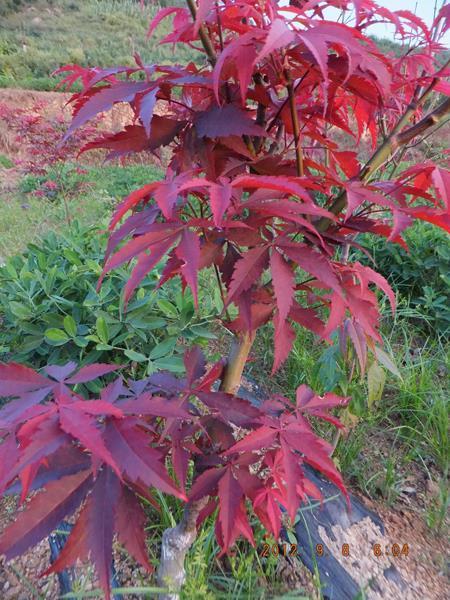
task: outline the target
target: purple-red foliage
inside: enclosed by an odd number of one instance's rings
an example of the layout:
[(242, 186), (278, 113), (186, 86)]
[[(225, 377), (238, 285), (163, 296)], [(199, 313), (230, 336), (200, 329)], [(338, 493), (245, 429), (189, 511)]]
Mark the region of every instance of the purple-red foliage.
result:
[[(0, 553), (10, 559), (22, 553), (51, 533), (61, 520), (81, 507), (76, 524), (59, 558), (45, 573), (58, 571), (90, 555), (105, 591), (109, 589), (113, 537), (115, 533), (133, 557), (150, 570), (145, 544), (144, 515), (138, 496), (146, 498), (154, 507), (159, 508), (152, 491), (156, 489), (184, 500), (212, 496), (208, 508), (200, 517), (199, 524), (218, 506), (217, 536), (225, 552), (241, 534), (254, 543), (247, 515), (247, 499), (261, 521), (276, 538), (279, 533), (283, 506), (293, 518), (300, 503), (309, 495), (319, 498), (321, 493), (305, 478), (302, 465), (309, 464), (320, 470), (345, 492), (342, 480), (330, 457), (330, 446), (315, 435), (308, 420), (309, 415), (342, 425), (327, 412), (345, 401), (331, 393), (319, 398), (306, 386), (299, 387), (296, 405), (278, 395), (257, 408), (246, 400), (212, 389), (222, 372), (223, 364), (219, 362), (207, 368), (203, 353), (195, 347), (185, 352), (186, 378), (177, 380), (170, 374), (159, 373), (143, 381), (125, 383), (121, 376), (103, 388), (98, 397), (87, 400), (74, 391), (74, 385), (87, 382), (118, 369), (119, 365), (91, 364), (78, 370), (75, 363), (46, 367), (43, 375), (17, 363), (0, 364), (1, 393), (13, 399), (0, 410), (0, 493), (20, 493), (21, 504), (32, 491), (37, 491), (25, 509), (0, 537)], [(193, 458), (198, 474), (190, 490), (186, 492), (188, 465)], [(168, 459), (172, 462), (176, 482), (167, 474)]]
[[(274, 372), (287, 359), (295, 337), (295, 324), (304, 326), (326, 341), (337, 329), (352, 341), (363, 371), (368, 353), (380, 342), (377, 288), (387, 295), (394, 310), (395, 296), (384, 278), (371, 268), (345, 259), (359, 232), (370, 232), (404, 246), (402, 233), (417, 217), (449, 229), (450, 173), (445, 162), (427, 162), (404, 169), (391, 157), (449, 111), (448, 101), (433, 111), (433, 91), (448, 95), (449, 67), (439, 64), (440, 37), (450, 26), (448, 5), (440, 11), (431, 29), (409, 11), (391, 11), (370, 0), (292, 1), (288, 7), (271, 0), (187, 0), (188, 7), (163, 8), (150, 25), (149, 34), (169, 15), (174, 26), (163, 42), (201, 48), (201, 60), (185, 65), (144, 65), (136, 54), (136, 67), (99, 68), (63, 67), (67, 86), (80, 79), (83, 90), (72, 95), (73, 121), (64, 138), (68, 140), (89, 121), (121, 101), (129, 104), (135, 117), (122, 131), (89, 141), (83, 149), (106, 148), (112, 158), (168, 147), (170, 158), (165, 178), (133, 192), (122, 201), (113, 215), (104, 273), (137, 259), (124, 293), (127, 301), (146, 274), (167, 257), (160, 284), (178, 275), (198, 303), (198, 273), (212, 266), (223, 288), (225, 308), (234, 303), (238, 311), (235, 320), (223, 322), (240, 338), (251, 339), (260, 327), (271, 321), (274, 329)], [(137, 496), (145, 496), (154, 506), (153, 487), (183, 499), (211, 498), (199, 518), (200, 522), (218, 508), (215, 534), (225, 553), (240, 535), (254, 543), (247, 512), (251, 511), (276, 538), (280, 529), (282, 506), (292, 518), (306, 496), (320, 498), (320, 493), (303, 474), (305, 462), (320, 470), (346, 492), (332, 459), (330, 446), (316, 435), (308, 420), (312, 415), (342, 426), (329, 411), (347, 401), (331, 393), (319, 398), (306, 386), (300, 386), (295, 403), (276, 395), (259, 407), (211, 386), (223, 376), (221, 362), (206, 369), (202, 353), (194, 347), (185, 354), (186, 378), (177, 380), (164, 373), (127, 386), (120, 378), (107, 386), (98, 398), (84, 401), (70, 386), (108, 372), (101, 366), (84, 367), (74, 376), (75, 364), (48, 368), (45, 376), (15, 364), (0, 366), (0, 394), (16, 398), (0, 411), (0, 485), (26, 497), (29, 491), (43, 488), (0, 540), (0, 550), (10, 559), (47, 535), (64, 516), (83, 506), (66, 548), (52, 569), (57, 570), (90, 553), (108, 598), (112, 540), (114, 531), (135, 558), (148, 567), (142, 525), (144, 519)], [(376, 21), (390, 21), (406, 44), (403, 57), (384, 56), (367, 33)], [(326, 7), (354, 11), (353, 26), (326, 20)], [(364, 165), (357, 147), (368, 133), (375, 153)], [(192, 482), (186, 480), (190, 462), (195, 466)], [(177, 484), (166, 473), (171, 464)]]
[(13, 133), (12, 141), (20, 150), (15, 162), (22, 172), (37, 175), (44, 175), (48, 173), (48, 169), (56, 164), (75, 159), (80, 150), (90, 141), (99, 135), (99, 118), (95, 119), (95, 123), (79, 129), (65, 144), (61, 144), (61, 139), (68, 128), (67, 119), (61, 114), (54, 114), (48, 102), (37, 102), (30, 108), (21, 108), (2, 102), (0, 106), (0, 122), (3, 122), (8, 132)]

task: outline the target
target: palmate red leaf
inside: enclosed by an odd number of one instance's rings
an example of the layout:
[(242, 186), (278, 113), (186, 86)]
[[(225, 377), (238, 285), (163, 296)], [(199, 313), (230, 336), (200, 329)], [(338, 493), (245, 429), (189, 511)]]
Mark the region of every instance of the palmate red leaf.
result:
[(185, 125), (185, 122), (158, 115), (153, 115), (151, 125), (151, 130), (149, 136), (141, 125), (125, 125), (124, 130), (116, 133), (107, 134), (89, 142), (80, 150), (80, 154), (89, 150), (94, 150), (99, 148), (103, 148), (110, 151), (107, 155), (107, 159), (119, 158), (137, 152), (153, 152), (162, 146), (166, 146), (171, 143)]
[(231, 282), (228, 290), (227, 305), (235, 298), (252, 287), (259, 279), (268, 262), (268, 250), (267, 246), (260, 246), (248, 250), (243, 257), (238, 260), (235, 265)]
[(345, 317), (346, 311), (346, 304), (344, 300), (341, 296), (334, 292), (330, 295), (331, 303), (330, 310), (327, 323), (326, 324), (323, 333), (323, 338), (328, 338), (332, 332), (333, 332), (340, 326), (343, 321)]
[(165, 398), (154, 396), (150, 393), (146, 392), (135, 398), (119, 403), (120, 408), (122, 413), (128, 415), (149, 415), (157, 417), (170, 418), (190, 418), (190, 414), (180, 406), (176, 400), (169, 400)]
[(112, 457), (103, 440), (102, 434), (97, 425), (95, 419), (76, 409), (71, 405), (66, 405), (59, 408), (59, 421), (62, 430), (78, 441), (97, 458), (105, 462), (112, 467), (119, 477), (121, 477), (121, 470)]
[(182, 499), (186, 499), (185, 495), (177, 489), (175, 485), (170, 479), (161, 461), (161, 453), (149, 446), (149, 438), (143, 431), (128, 423), (123, 424), (119, 421), (111, 420), (106, 427), (104, 436), (106, 444), (114, 460), (120, 467), (125, 477), (132, 482), (137, 481), (156, 488), (166, 493), (171, 494)]
[(232, 192), (232, 186), (227, 182), (222, 182), (218, 185), (214, 183), (210, 188), (210, 204), (214, 219), (214, 224), (218, 227), (222, 226), (223, 217), (231, 202)]
[(187, 21), (188, 16), (188, 12), (185, 8), (177, 7), (165, 7), (157, 12), (155, 16), (150, 23), (147, 35), (149, 38), (153, 32), (163, 20), (169, 16), (169, 15), (174, 14), (178, 15), (185, 16)]
[(183, 261), (181, 265), (181, 270), (182, 276), (186, 283), (190, 288), (192, 292), (196, 308), (198, 309), (198, 274), (200, 258), (200, 242), (198, 237), (194, 232), (187, 229), (183, 229), (181, 239), (176, 249), (176, 255), (179, 260)]
[(333, 269), (331, 261), (327, 259), (324, 255), (312, 249), (305, 244), (298, 244), (286, 241), (279, 242), (280, 247), (288, 257), (300, 266), (301, 268), (315, 277), (325, 285), (333, 290), (338, 294), (342, 293), (337, 277)]
[(92, 485), (92, 476), (90, 471), (86, 470), (66, 477), (58, 481), (47, 483), (45, 490), (37, 494), (30, 502), (26, 510), (20, 513), (17, 518), (3, 533), (0, 539), (0, 554), (5, 554), (7, 561), (23, 553), (30, 547), (35, 545), (52, 532), (64, 517), (73, 513), (83, 500)]
[(212, 386), (220, 377), (223, 371), (224, 367), (224, 362), (225, 361), (221, 360), (212, 365), (206, 373), (201, 380), (196, 383), (195, 389), (199, 391), (210, 391)]
[(123, 418), (124, 414), (118, 407), (108, 402), (100, 400), (84, 400), (71, 403), (70, 407), (73, 409), (78, 410), (85, 413), (89, 415), (106, 416), (113, 416), (117, 418)]
[(44, 577), (52, 573), (57, 573), (74, 564), (78, 559), (82, 561), (88, 557), (89, 551), (87, 540), (89, 529), (89, 517), (91, 498), (88, 498), (80, 512), (77, 520), (61, 552), (54, 562), (43, 572), (39, 576)]
[(330, 422), (337, 427), (342, 428), (345, 426), (336, 418), (328, 413), (331, 408), (343, 407), (348, 404), (349, 398), (347, 397), (341, 397), (329, 392), (324, 394), (322, 397), (314, 394), (314, 392), (307, 386), (303, 384), (297, 389), (296, 396), (296, 405), (299, 412), (304, 413), (308, 415), (317, 417)]
[(222, 107), (214, 106), (207, 110), (198, 114), (195, 124), (198, 136), (211, 138), (232, 136), (237, 135), (253, 135), (265, 137), (267, 135), (265, 130), (256, 124), (248, 112), (239, 108), (233, 104), (227, 104)]
[(230, 544), (234, 543), (235, 540), (241, 535), (246, 538), (251, 545), (255, 548), (255, 542), (253, 534), (252, 528), (248, 520), (247, 512), (246, 507), (245, 500), (246, 499), (242, 498), (236, 515), (235, 522), (235, 538)]
[(261, 411), (246, 400), (224, 392), (205, 392), (197, 391), (196, 395), (207, 407), (216, 412), (218, 417), (226, 421), (230, 421), (236, 425), (244, 427), (253, 424), (261, 415)]
[(361, 372), (364, 373), (366, 368), (367, 360), (367, 342), (364, 333), (358, 323), (354, 322), (349, 318), (346, 323), (347, 332), (351, 340), (356, 352), (360, 366)]
[(78, 109), (63, 139), (66, 140), (74, 131), (99, 113), (109, 110), (116, 102), (129, 102), (133, 100), (138, 93), (148, 90), (153, 85), (148, 82), (127, 81), (123, 82), (122, 81), (100, 88), (94, 88), (96, 93), (83, 102)]
[(293, 30), (289, 29), (284, 19), (279, 18), (274, 20), (267, 35), (264, 45), (257, 58), (258, 62), (265, 58), (269, 54), (280, 48), (284, 48), (297, 39)]
[(274, 327), (274, 360), (272, 368), (272, 374), (274, 374), (286, 360), (291, 350), (296, 337), (295, 331), (288, 321), (282, 320), (278, 314), (275, 314), (273, 319)]
[(157, 99), (158, 87), (137, 95), (138, 114), (141, 122), (144, 127), (147, 137), (150, 137), (153, 115), (153, 111), (156, 104)]
[(297, 488), (298, 482), (302, 480), (303, 474), (299, 464), (299, 456), (294, 454), (290, 448), (282, 438), (281, 441), (281, 447), (282, 461), (284, 470), (286, 486), (286, 507), (291, 521), (294, 522), (296, 513), (301, 500), (297, 492)]
[(320, 471), (341, 490), (349, 503), (349, 497), (341, 476), (337, 470), (330, 456), (332, 450), (329, 444), (320, 438), (318, 438), (315, 434), (295, 425), (291, 425), (281, 433), (283, 440), (293, 449), (303, 454), (304, 460), (312, 466)]
[(409, 214), (418, 219), (429, 222), (441, 228), (450, 233), (450, 216), (449, 212), (439, 211), (429, 211), (417, 208), (417, 209), (409, 209)]
[(139, 255), (136, 265), (133, 270), (130, 277), (127, 281), (124, 288), (124, 306), (127, 307), (129, 301), (136, 288), (142, 281), (148, 273), (150, 273), (169, 251), (173, 243), (171, 239), (170, 239), (150, 249), (150, 254), (143, 253)]
[(318, 336), (327, 339), (327, 335), (325, 333), (325, 327), (323, 322), (318, 317), (314, 309), (301, 307), (300, 305), (294, 304), (290, 310), (289, 317), (294, 321), (303, 327), (310, 330)]
[(253, 507), (256, 515), (266, 529), (272, 533), (274, 539), (278, 539), (280, 534), (281, 524), (281, 518), (280, 499), (273, 488), (262, 488), (255, 497), (253, 501)]
[(224, 49), (219, 56), (213, 71), (213, 87), (217, 103), (220, 104), (219, 88), (223, 71), (228, 72), (232, 68), (236, 78), (239, 82), (241, 97), (242, 101), (245, 102), (246, 94), (252, 78), (254, 64), (256, 57), (255, 36), (255, 32), (250, 31), (230, 42)]
[(294, 295), (295, 279), (294, 274), (284, 259), (278, 251), (274, 250), (271, 255), (270, 260), (270, 267), (272, 276), (273, 286), (277, 303), (279, 319), (283, 322), (285, 321), (288, 315), (293, 301)]
[(35, 433), (44, 425), (47, 425), (57, 421), (57, 406), (53, 403), (47, 403), (44, 405), (35, 406), (28, 410), (22, 417), (24, 421), (16, 432), (16, 436), (22, 448), (26, 448), (30, 443)]
[(325, 86), (329, 85), (328, 60), (328, 47), (332, 46), (343, 49), (349, 58), (348, 65), (347, 80), (358, 67), (362, 72), (373, 77), (383, 93), (388, 93), (391, 83), (391, 77), (385, 63), (380, 60), (380, 56), (374, 57), (362, 43), (362, 37), (357, 30), (342, 24), (328, 21), (322, 21), (311, 28), (298, 34), (299, 38), (314, 56), (322, 72)]
[(0, 429), (9, 429), (19, 422), (23, 421), (30, 408), (41, 403), (49, 394), (52, 388), (45, 387), (29, 393), (22, 393), (18, 399), (8, 402), (0, 411)]
[(356, 263), (353, 265), (358, 277), (360, 278), (363, 285), (367, 285), (369, 281), (373, 283), (378, 287), (386, 294), (389, 300), (391, 305), (392, 312), (394, 315), (396, 308), (396, 298), (394, 293), (391, 287), (385, 278), (380, 274), (376, 272), (368, 266), (364, 266), (359, 263)]
[(77, 367), (77, 363), (73, 361), (68, 361), (64, 366), (50, 365), (46, 366), (44, 369), (52, 378), (58, 381), (64, 381), (69, 375), (75, 371)]
[(109, 237), (105, 254), (105, 261), (106, 263), (112, 252), (124, 239), (130, 235), (136, 235), (145, 231), (148, 226), (153, 225), (160, 214), (160, 211), (158, 207), (150, 205), (142, 210), (131, 215), (113, 232), (111, 233)]
[(177, 479), (181, 489), (185, 493), (186, 491), (186, 482), (189, 464), (190, 456), (191, 456), (189, 451), (182, 447), (180, 443), (172, 443), (172, 455), (171, 453), (173, 467), (175, 475)]
[(233, 471), (230, 465), (225, 471), (218, 484), (219, 508), (219, 512), (218, 519), (221, 526), (221, 532), (223, 540), (223, 549), (222, 553), (228, 549), (234, 542), (240, 532), (237, 526), (237, 518), (241, 501), (243, 495), (243, 491), (239, 483), (233, 474)]
[(89, 555), (95, 566), (101, 587), (105, 593), (105, 598), (110, 600), (110, 583), (112, 560), (112, 545), (115, 526), (114, 520), (121, 490), (119, 480), (110, 468), (105, 467), (100, 472), (93, 486), (91, 492), (61, 553), (51, 567), (42, 574), (47, 575), (53, 572), (57, 572), (75, 563), (76, 559), (84, 559)]
[(123, 365), (115, 364), (111, 365), (111, 364), (94, 363), (85, 366), (80, 369), (76, 374), (65, 381), (65, 383), (70, 384), (74, 384), (85, 383), (117, 370), (123, 368)]
[(115, 523), (115, 528), (120, 542), (126, 549), (131, 556), (150, 572), (153, 570), (147, 555), (146, 544), (146, 535), (145, 526), (147, 519), (140, 503), (134, 494), (126, 487), (122, 486), (118, 503), (116, 508)]
[(206, 370), (206, 358), (203, 352), (199, 346), (194, 346), (194, 347), (186, 349), (183, 358), (186, 374), (187, 386), (192, 387), (193, 383), (204, 375)]
[(205, 471), (198, 476), (193, 484), (189, 493), (189, 499), (194, 501), (209, 495), (213, 494), (217, 487), (219, 480), (225, 475), (225, 468), (221, 467), (217, 468), (212, 468)]
[(306, 190), (302, 185), (303, 181), (299, 178), (291, 177), (265, 176), (244, 175), (234, 179), (232, 183), (232, 188), (236, 187), (250, 189), (264, 189), (282, 192), (285, 194), (295, 196), (303, 200), (307, 203), (311, 203), (311, 198)]
[(177, 240), (182, 230), (181, 225), (165, 223), (164, 224), (156, 223), (148, 227), (152, 229), (149, 233), (136, 237), (130, 241), (111, 257), (106, 264), (104, 268), (103, 275), (107, 273), (115, 268), (137, 256), (142, 252), (156, 245), (165, 244), (169, 242), (175, 243)]
[(101, 149), (106, 149), (110, 151), (107, 155), (107, 159), (111, 159), (123, 157), (130, 153), (137, 153), (149, 149), (149, 140), (144, 128), (139, 125), (126, 125), (123, 131), (111, 134), (107, 134), (91, 141), (84, 145), (79, 154), (81, 154), (90, 150)]
[(152, 182), (130, 193), (117, 207), (110, 222), (109, 229), (113, 230), (125, 214), (142, 200), (151, 195), (158, 186), (160, 182)]
[[(39, 469), (35, 477), (29, 483), (29, 491), (35, 491), (44, 487), (47, 483), (58, 480), (68, 475), (71, 475), (89, 469), (91, 465), (91, 460), (90, 456), (73, 445), (67, 445), (60, 448), (52, 454), (36, 462), (40, 464)], [(5, 493), (9, 495), (19, 493), (24, 494), (24, 490), (19, 479), (15, 483), (8, 487)], [(12, 435), (8, 439), (10, 442), (10, 453), (8, 459), (10, 463), (14, 463), (14, 446), (18, 446), (17, 445)], [(0, 446), (0, 459), (1, 457), (1, 444)], [(6, 468), (6, 460), (4, 464)], [(0, 478), (2, 476), (0, 471)]]
[(0, 362), (0, 392), (2, 397), (11, 396), (20, 396), (25, 393), (48, 387), (50, 389), (53, 384), (50, 380), (28, 367), (14, 362), (6, 364)]
[(91, 559), (94, 563), (101, 587), (105, 592), (106, 599), (110, 600), (110, 581), (112, 561), (112, 546), (114, 530), (114, 517), (120, 491), (120, 484), (118, 479), (111, 469), (105, 467), (100, 472), (90, 495), (89, 509), (86, 526), (86, 544), (90, 551)]
[(178, 177), (167, 177), (167, 179), (159, 182), (155, 189), (154, 198), (166, 219), (171, 219), (173, 216), (173, 210), (174, 208), (180, 193), (183, 188), (183, 184), (187, 178), (187, 174), (183, 174)]
[(248, 434), (225, 452), (223, 454), (227, 456), (239, 452), (251, 452), (270, 447), (276, 441), (278, 434), (277, 429), (266, 426), (261, 426)]
[(18, 478), (19, 478), (22, 489), (19, 499), (19, 506), (22, 506), (28, 495), (30, 487), (35, 478), (43, 460), (31, 464), (24, 468), (19, 474)]
[(40, 426), (37, 432), (33, 434), (33, 438), (29, 444), (15, 453), (17, 461), (13, 462), (14, 454), (5, 462), (9, 467), (0, 482), (0, 493), (15, 479), (22, 469), (52, 454), (60, 448), (70, 442), (70, 437), (60, 429), (55, 418), (45, 420)]

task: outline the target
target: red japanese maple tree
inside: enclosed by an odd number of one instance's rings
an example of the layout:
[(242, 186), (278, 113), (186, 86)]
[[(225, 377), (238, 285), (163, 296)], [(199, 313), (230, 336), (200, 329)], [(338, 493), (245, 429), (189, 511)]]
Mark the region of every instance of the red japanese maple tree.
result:
[[(131, 193), (118, 205), (111, 222), (104, 274), (136, 258), (133, 271), (124, 291), (125, 304), (148, 272), (166, 258), (160, 285), (179, 275), (198, 305), (198, 273), (207, 268), (221, 290), (224, 305), (223, 322), (236, 336), (227, 361), (208, 366), (199, 348), (189, 348), (185, 355), (186, 376), (180, 380), (162, 372), (138, 383), (117, 378), (105, 387), (98, 398), (87, 400), (73, 387), (114, 370), (115, 365), (48, 366), (44, 375), (18, 364), (0, 365), (0, 394), (17, 398), (0, 410), (0, 489), (6, 493), (39, 491), (0, 539), (0, 551), (10, 559), (48, 535), (60, 520), (80, 507), (77, 522), (60, 557), (46, 572), (56, 571), (90, 554), (107, 598), (114, 533), (138, 561), (148, 567), (139, 495), (157, 506), (152, 487), (187, 501), (182, 523), (164, 533), (158, 578), (160, 583), (177, 591), (184, 580), (183, 561), (201, 523), (217, 509), (216, 536), (225, 553), (241, 534), (254, 544), (249, 511), (278, 539), (283, 508), (292, 519), (305, 497), (321, 495), (303, 473), (307, 462), (347, 492), (330, 456), (332, 447), (317, 436), (308, 420), (311, 415), (342, 425), (329, 411), (348, 400), (330, 393), (320, 397), (304, 385), (298, 389), (295, 401), (275, 395), (257, 407), (237, 396), (243, 371), (258, 328), (273, 321), (275, 372), (290, 354), (297, 323), (327, 341), (337, 329), (353, 343), (362, 371), (370, 351), (380, 344), (378, 296), (372, 286), (381, 288), (395, 308), (395, 296), (384, 278), (371, 268), (348, 260), (348, 249), (360, 232), (371, 232), (403, 246), (402, 231), (418, 218), (449, 229), (450, 173), (442, 162), (427, 161), (401, 170), (401, 159), (407, 156), (408, 146), (442, 124), (450, 112), (449, 64), (440, 62), (441, 37), (450, 26), (450, 6), (443, 7), (430, 29), (410, 11), (390, 11), (371, 0), (292, 0), (290, 5), (272, 0), (188, 0), (186, 6), (161, 9), (150, 25), (150, 35), (165, 17), (173, 17), (173, 29), (163, 42), (188, 44), (201, 57), (185, 66), (145, 65), (137, 54), (135, 67), (98, 68), (64, 67), (66, 85), (81, 80), (82, 91), (72, 95), (73, 119), (67, 137), (93, 117), (120, 102), (130, 103), (135, 119), (120, 132), (89, 142), (84, 149), (106, 148), (111, 158), (168, 147), (170, 154), (165, 178)], [(367, 33), (376, 22), (390, 22), (406, 47), (402, 57), (384, 56)], [(235, 318), (228, 317), (231, 304), (236, 307)]]

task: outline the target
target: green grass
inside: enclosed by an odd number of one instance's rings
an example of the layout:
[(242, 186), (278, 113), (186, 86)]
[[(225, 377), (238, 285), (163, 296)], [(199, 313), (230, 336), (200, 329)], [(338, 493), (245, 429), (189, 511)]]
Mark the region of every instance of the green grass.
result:
[[(27, 176), (20, 182), (19, 192), (10, 197), (2, 197), (0, 203), (0, 260), (23, 251), (28, 243), (35, 241), (50, 230), (57, 231), (66, 224), (68, 219), (77, 219), (81, 225), (98, 225), (105, 228), (114, 205), (133, 190), (162, 176), (161, 171), (153, 165), (134, 164), (123, 166), (109, 164), (87, 168), (85, 174), (78, 174), (72, 165), (66, 165), (63, 169), (53, 168), (45, 177)], [(43, 183), (50, 179), (57, 182), (60, 190), (54, 198), (36, 197), (31, 193), (39, 189)]]
[(85, 0), (81, 2), (70, 0), (36, 0), (29, 3), (24, 3), (18, 11), (8, 12), (0, 21), (0, 87), (19, 87), (38, 90), (53, 90), (56, 82), (50, 74), (60, 66), (73, 63), (88, 66), (108, 66), (133, 64), (133, 53), (139, 51), (145, 63), (184, 64), (194, 57), (194, 52), (179, 45), (174, 53), (171, 45), (161, 45), (157, 40), (170, 29), (168, 23), (162, 23), (156, 34), (147, 40), (146, 34), (149, 23), (156, 10), (154, 6), (141, 9), (139, 1), (127, 0)]

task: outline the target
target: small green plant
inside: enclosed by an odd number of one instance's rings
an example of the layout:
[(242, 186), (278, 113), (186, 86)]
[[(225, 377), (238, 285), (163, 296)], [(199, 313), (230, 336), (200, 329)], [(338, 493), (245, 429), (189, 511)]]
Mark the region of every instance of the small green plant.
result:
[(412, 307), (419, 315), (423, 315), (423, 319), (417, 320), (418, 324), (425, 325), (428, 330), (444, 334), (448, 333), (450, 328), (450, 248), (448, 242), (448, 236), (442, 231), (428, 223), (419, 221), (404, 233), (409, 252), (397, 244), (387, 244), (373, 236), (362, 236), (362, 243), (371, 253), (375, 261), (377, 270), (386, 277), (402, 299)]
[(6, 155), (0, 154), (0, 167), (2, 167), (8, 169), (13, 167), (15, 165), (14, 164)]
[(42, 366), (50, 361), (57, 363), (74, 360), (87, 364), (95, 361), (123, 363), (133, 361), (137, 373), (144, 375), (161, 368), (174, 372), (183, 371), (183, 366), (178, 342), (182, 340), (203, 344), (212, 334), (206, 328), (208, 316), (201, 321), (194, 319), (194, 305), (189, 292), (183, 295), (176, 285), (155, 293), (161, 267), (143, 280), (135, 298), (124, 313), (120, 293), (129, 276), (129, 269), (124, 267), (105, 280), (100, 290), (96, 291), (97, 281), (101, 273), (106, 237), (95, 228), (83, 227), (76, 222), (64, 235), (49, 234), (40, 244), (30, 244), (24, 255), (9, 258), (0, 270), (0, 317), (2, 324), (0, 335), (0, 359), (9, 358), (30, 364)]

